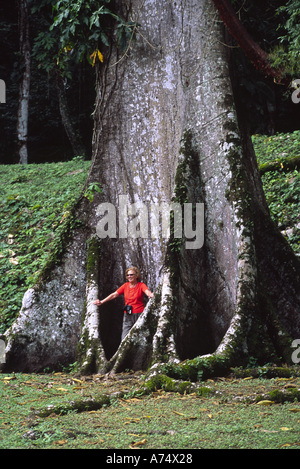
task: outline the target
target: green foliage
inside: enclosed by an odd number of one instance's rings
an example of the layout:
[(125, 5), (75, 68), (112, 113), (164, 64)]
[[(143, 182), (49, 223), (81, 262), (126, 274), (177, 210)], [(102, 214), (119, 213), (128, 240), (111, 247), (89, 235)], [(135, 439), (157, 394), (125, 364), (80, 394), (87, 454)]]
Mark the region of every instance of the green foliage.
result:
[[(300, 184), (300, 175), (299, 170), (288, 172), (284, 171), (283, 165), (279, 171), (271, 171), (266, 173), (262, 176), (262, 180), (267, 201), (273, 219), (282, 231), (294, 228), (288, 238), (288, 240), (295, 252), (300, 252), (300, 230), (295, 228), (299, 222)], [(267, 136), (257, 135), (253, 136), (253, 142), (259, 165), (279, 159), (285, 160), (287, 158), (300, 155), (300, 131), (296, 131), (289, 134), (279, 133), (273, 136)]]
[(101, 193), (102, 191), (102, 190), (98, 183), (91, 183), (86, 189), (84, 193), (84, 197), (86, 197), (91, 203), (93, 200), (95, 192)]
[(66, 163), (35, 165), (34, 164), (24, 167), (14, 165), (0, 166), (0, 211), (1, 215), (0, 238), (0, 333), (4, 331), (11, 323), (20, 309), (23, 295), (28, 288), (34, 284), (48, 260), (50, 252), (60, 236), (64, 225), (70, 215), (71, 208), (83, 189), (90, 163), (76, 159)]
[(279, 68), (282, 67), (285, 75), (289, 75), (295, 78), (299, 76), (300, 72), (300, 17), (300, 0), (289, 0), (286, 4), (278, 9), (278, 14), (284, 18), (283, 23), (279, 26), (283, 28), (284, 34), (279, 37), (280, 45), (273, 50), (271, 57), (274, 66)]
[(125, 21), (122, 15), (110, 8), (110, 0), (45, 0), (38, 2), (31, 0), (33, 6), (32, 10), (34, 13), (44, 11), (47, 28), (42, 30), (34, 40), (33, 54), (43, 68), (47, 71), (52, 70), (55, 66), (59, 66), (62, 72), (71, 78), (68, 68), (71, 63), (79, 63), (86, 59), (93, 67), (97, 61), (103, 62), (103, 50), (114, 43), (124, 51), (129, 43), (134, 37), (137, 25), (134, 21)]

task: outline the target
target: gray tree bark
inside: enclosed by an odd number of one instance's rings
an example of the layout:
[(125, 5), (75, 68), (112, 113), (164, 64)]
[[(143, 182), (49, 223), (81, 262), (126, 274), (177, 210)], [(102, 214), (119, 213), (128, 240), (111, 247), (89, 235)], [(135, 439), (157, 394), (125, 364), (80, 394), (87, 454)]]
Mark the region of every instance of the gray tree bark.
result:
[[(104, 193), (95, 195), (92, 204), (82, 197), (74, 214), (86, 227), (73, 230), (58, 264), (52, 267), (41, 281), (25, 295), (21, 312), (6, 336), (6, 370), (34, 370), (78, 360), (82, 373), (118, 371), (128, 368), (145, 369), (163, 363), (183, 370), (189, 358), (195, 367), (208, 359), (224, 365), (241, 364), (251, 355), (264, 362), (281, 358), (288, 361), (292, 353), (291, 342), (300, 335), (299, 294), (299, 263), (285, 240), (271, 221), (264, 195), (255, 156), (234, 96), (222, 27), (212, 0), (193, 0), (161, 2), (157, 0), (132, 1), (130, 16), (140, 24), (137, 39), (124, 56), (112, 48), (104, 66), (99, 70), (92, 163), (88, 181), (101, 183)], [(98, 239), (99, 205), (107, 202), (120, 211), (120, 196), (128, 197), (129, 204), (140, 203), (150, 211), (151, 206), (163, 203), (203, 203), (205, 208), (204, 243), (200, 249), (189, 249), (185, 239), (154, 237), (123, 237), (123, 226), (117, 226), (116, 238)], [(124, 282), (125, 268), (136, 264), (142, 271), (143, 280), (156, 295), (148, 303), (142, 316), (121, 344), (122, 302), (115, 300), (98, 308), (92, 302), (97, 298), (103, 298)], [(127, 220), (127, 230), (132, 220), (129, 215), (119, 221)]]
[(20, 53), (22, 57), (23, 64), (23, 70), (22, 77), (19, 88), (19, 101), (17, 125), (17, 134), (18, 142), (19, 162), (22, 164), (28, 164), (28, 151), (27, 147), (28, 135), (29, 101), (30, 95), (31, 67), (31, 54), (29, 32), (28, 7), (27, 0), (18, 0), (19, 20), (19, 33)]

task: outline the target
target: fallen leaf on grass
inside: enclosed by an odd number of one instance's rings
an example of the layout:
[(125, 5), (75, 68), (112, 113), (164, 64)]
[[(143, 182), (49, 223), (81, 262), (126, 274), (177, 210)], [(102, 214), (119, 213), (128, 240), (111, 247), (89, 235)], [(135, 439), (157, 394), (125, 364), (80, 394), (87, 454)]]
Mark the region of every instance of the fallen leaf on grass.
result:
[(257, 404), (257, 405), (261, 405), (268, 406), (274, 404), (274, 401), (266, 400), (261, 400), (263, 401), (259, 401)]
[(265, 429), (260, 429), (257, 431), (267, 433), (278, 433), (278, 431), (269, 430)]
[(292, 428), (285, 427), (281, 427), (280, 430), (283, 431), (288, 431), (292, 429)]
[(60, 441), (55, 441), (54, 444), (57, 445), (61, 446), (67, 443), (67, 440), (58, 440)]
[(289, 411), (295, 413), (300, 412), (300, 408), (291, 408), (293, 409), (289, 409)]
[(125, 425), (132, 423), (136, 423), (140, 421), (142, 419), (138, 418), (131, 418), (127, 417), (125, 418), (129, 421), (125, 422)]
[(138, 441), (131, 444), (130, 447), (130, 448), (134, 448), (138, 446), (142, 446), (147, 443), (147, 440), (145, 439)]
[(75, 378), (72, 378), (72, 380), (80, 384), (83, 384), (83, 381)]

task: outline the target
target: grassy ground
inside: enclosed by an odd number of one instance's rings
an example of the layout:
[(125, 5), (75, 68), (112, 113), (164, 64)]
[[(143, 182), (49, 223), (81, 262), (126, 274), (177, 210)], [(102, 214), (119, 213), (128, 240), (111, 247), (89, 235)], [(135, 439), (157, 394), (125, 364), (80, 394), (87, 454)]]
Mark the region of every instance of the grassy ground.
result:
[[(188, 395), (169, 393), (159, 390), (149, 395), (137, 395), (132, 391), (139, 387), (143, 376), (139, 374), (123, 374), (115, 378), (111, 377), (97, 376), (75, 378), (72, 374), (57, 373), (49, 375), (22, 374), (10, 375), (0, 374), (0, 449), (49, 449), (53, 448), (76, 449), (203, 449), (300, 449), (300, 402), (277, 403), (270, 400), (270, 393), (300, 388), (300, 377), (271, 379), (255, 378), (238, 379), (234, 377), (205, 381), (202, 385), (211, 390), (210, 394), (203, 398), (195, 393)], [(100, 408), (81, 412), (67, 411), (71, 402), (94, 398), (96, 400), (105, 394), (112, 396), (120, 390), (127, 392), (123, 398), (112, 398), (109, 405), (105, 404)]]
[(299, 214), (300, 192), (300, 173), (298, 169), (287, 171), (284, 170), (284, 164), (287, 158), (292, 158), (300, 155), (300, 131), (296, 131), (288, 134), (277, 134), (273, 136), (269, 136), (257, 135), (252, 138), (259, 166), (277, 160), (282, 162), (282, 166), (279, 171), (271, 171), (262, 175), (262, 180), (265, 193), (271, 216), (290, 243), (294, 251), (300, 255), (300, 219)]

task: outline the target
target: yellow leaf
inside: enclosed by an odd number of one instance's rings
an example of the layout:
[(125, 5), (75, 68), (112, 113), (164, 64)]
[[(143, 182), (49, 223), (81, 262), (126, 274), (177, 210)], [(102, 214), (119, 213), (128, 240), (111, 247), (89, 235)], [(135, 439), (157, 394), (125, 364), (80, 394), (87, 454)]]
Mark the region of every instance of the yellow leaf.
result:
[(98, 57), (101, 63), (102, 62), (103, 64), (103, 55), (102, 54), (98, 49), (97, 53), (98, 51)]
[(83, 384), (83, 381), (75, 378), (72, 378), (72, 380), (78, 383)]
[(92, 63), (93, 67), (95, 65), (96, 55), (96, 51), (95, 51), (90, 55), (90, 59), (93, 61), (93, 65)]
[(61, 391), (68, 392), (68, 390), (64, 388), (60, 387), (55, 389), (58, 391)]
[(291, 430), (291, 428), (285, 427), (281, 427), (280, 430), (283, 431), (287, 431)]
[(147, 441), (148, 440), (144, 439), (140, 441), (138, 441), (132, 444), (133, 447), (140, 446), (141, 446), (147, 443)]
[(295, 413), (300, 412), (300, 408), (291, 408), (293, 409), (289, 409), (289, 411)]
[(181, 416), (185, 416), (185, 415), (176, 411), (173, 411), (173, 413), (174, 413)]
[(97, 56), (100, 62), (103, 62), (103, 56), (101, 52), (98, 49), (96, 50), (90, 55), (90, 59), (91, 59), (93, 63), (92, 64), (94, 67), (96, 60)]
[(213, 416), (212, 414), (208, 414), (208, 416), (210, 419), (214, 417)]
[(61, 446), (67, 443), (67, 440), (60, 440), (53, 443), (59, 445)]
[(268, 406), (274, 404), (274, 401), (266, 400), (261, 400), (263, 401), (259, 401), (257, 404), (257, 405), (261, 405)]

